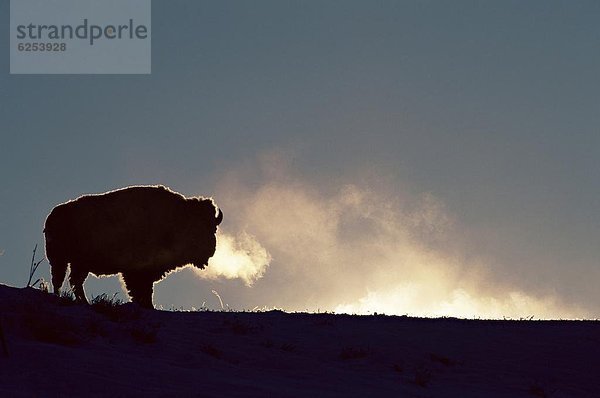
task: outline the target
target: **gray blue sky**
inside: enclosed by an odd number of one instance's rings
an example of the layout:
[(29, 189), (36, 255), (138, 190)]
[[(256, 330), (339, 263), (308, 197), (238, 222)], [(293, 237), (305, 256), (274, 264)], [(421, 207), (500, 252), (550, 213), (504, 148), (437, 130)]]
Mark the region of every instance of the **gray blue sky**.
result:
[[(504, 1), (500, 2), (382, 1), (153, 1), (151, 76), (89, 76), (9, 75), (8, 36), (0, 45), (0, 196), (0, 282), (20, 286), (26, 283), (31, 248), (43, 244), (42, 225), (52, 206), (85, 193), (94, 193), (132, 184), (162, 183), (186, 195), (213, 195), (225, 213), (223, 231), (235, 237), (248, 232), (272, 257), (270, 265), (251, 288), (238, 280), (202, 280), (185, 270), (158, 285), (155, 300), (164, 307), (215, 305), (214, 289), (234, 308), (272, 306), (292, 309), (369, 311), (429, 314), (463, 306), (452, 314), (517, 314), (570, 317), (598, 317), (600, 269), (600, 4), (592, 1)], [(9, 29), (9, 0), (0, 1), (1, 32)], [(118, 288), (117, 282), (89, 282), (88, 292)], [(330, 246), (293, 240), (304, 234)], [(434, 294), (427, 289), (433, 286), (444, 285)], [(46, 263), (39, 276), (49, 276)], [(318, 228), (319, 219), (329, 226)]]

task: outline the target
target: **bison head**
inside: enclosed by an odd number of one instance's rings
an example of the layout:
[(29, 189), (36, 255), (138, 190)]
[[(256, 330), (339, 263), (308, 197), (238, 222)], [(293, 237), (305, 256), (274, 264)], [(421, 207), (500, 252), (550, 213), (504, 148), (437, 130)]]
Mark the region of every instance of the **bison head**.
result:
[(189, 220), (191, 224), (188, 239), (186, 239), (191, 246), (189, 252), (193, 265), (201, 269), (207, 265), (209, 258), (214, 255), (216, 248), (216, 236), (217, 226), (220, 225), (223, 219), (223, 213), (214, 203), (211, 199), (196, 199), (191, 202), (193, 209), (192, 216)]

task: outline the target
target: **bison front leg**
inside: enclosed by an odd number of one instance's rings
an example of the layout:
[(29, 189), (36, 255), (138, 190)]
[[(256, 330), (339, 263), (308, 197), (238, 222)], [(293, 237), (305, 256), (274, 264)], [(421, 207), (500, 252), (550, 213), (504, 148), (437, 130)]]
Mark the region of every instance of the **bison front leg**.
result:
[(77, 302), (81, 302), (88, 303), (85, 295), (84, 286), (84, 282), (87, 277), (89, 272), (84, 270), (81, 270), (77, 267), (72, 264), (71, 267), (71, 271), (69, 277), (69, 281)]
[(153, 309), (152, 297), (153, 293), (153, 285), (154, 281), (152, 279), (134, 274), (123, 274), (123, 279), (132, 301), (133, 302), (138, 304), (143, 307)]

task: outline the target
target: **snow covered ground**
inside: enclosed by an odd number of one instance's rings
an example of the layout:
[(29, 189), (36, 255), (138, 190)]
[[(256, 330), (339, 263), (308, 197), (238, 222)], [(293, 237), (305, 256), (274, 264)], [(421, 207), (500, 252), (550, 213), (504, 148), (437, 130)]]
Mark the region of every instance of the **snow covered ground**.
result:
[(39, 396), (183, 396), (216, 397), (260, 396), (287, 397), (600, 397), (600, 321), (486, 321), (447, 319), (421, 319), (402, 317), (288, 313), (280, 312), (171, 312), (142, 309), (131, 303), (115, 308), (74, 304), (34, 289), (19, 289), (0, 285), (0, 320), (8, 353), (0, 346), (0, 397)]

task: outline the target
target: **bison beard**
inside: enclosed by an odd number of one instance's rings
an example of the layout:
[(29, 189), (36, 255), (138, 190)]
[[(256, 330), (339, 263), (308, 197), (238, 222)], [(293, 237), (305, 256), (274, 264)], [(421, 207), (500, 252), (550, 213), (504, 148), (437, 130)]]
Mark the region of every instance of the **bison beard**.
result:
[(135, 186), (96, 195), (87, 195), (55, 207), (47, 217), (44, 230), (47, 259), (51, 266), (53, 290), (58, 294), (65, 278), (67, 266), (70, 265), (69, 282), (78, 301), (86, 301), (83, 284), (89, 273), (99, 275), (121, 274), (133, 302), (152, 309), (153, 284), (175, 269), (190, 264), (203, 269), (216, 250), (216, 230), (223, 217), (222, 211), (218, 210), (211, 198), (187, 198), (162, 186)]

